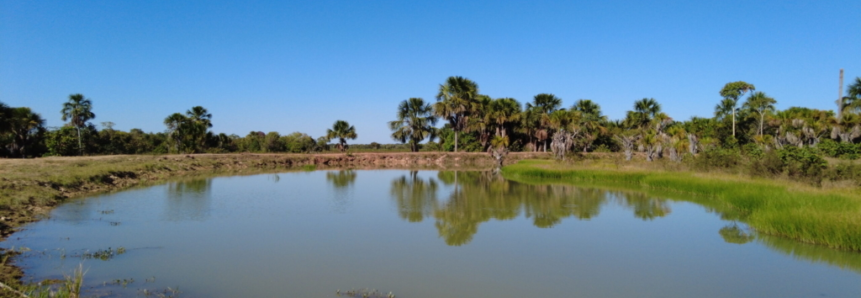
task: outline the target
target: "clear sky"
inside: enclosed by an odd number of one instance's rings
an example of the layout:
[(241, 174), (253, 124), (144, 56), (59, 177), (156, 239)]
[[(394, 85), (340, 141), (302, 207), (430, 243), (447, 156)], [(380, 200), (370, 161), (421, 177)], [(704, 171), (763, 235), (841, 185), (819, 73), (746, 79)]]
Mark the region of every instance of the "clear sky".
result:
[(163, 118), (201, 104), (213, 114), (214, 131), (245, 135), (250, 131), (305, 132), (317, 138), (339, 118), (356, 126), (359, 143), (392, 143), (386, 122), (394, 119), (397, 103), (413, 96), (433, 101), (439, 86), (448, 76), (461, 75), (477, 82), (482, 93), (495, 97), (512, 97), (524, 104), (540, 93), (552, 93), (563, 99), (566, 108), (579, 99), (594, 99), (611, 119), (622, 118), (634, 101), (646, 97), (655, 98), (672, 118), (684, 121), (692, 116), (711, 117), (720, 98), (718, 92), (726, 82), (745, 80), (776, 99), (780, 110), (794, 105), (833, 110), (837, 96), (839, 68), (845, 68), (846, 83), (861, 75), (861, 1), (334, 1), (32, 1), (0, 0), (0, 101), (12, 106), (29, 106), (46, 118), (48, 126), (61, 126), (60, 109), (71, 93), (81, 93), (94, 101), (95, 123), (110, 121), (122, 130), (164, 131)]

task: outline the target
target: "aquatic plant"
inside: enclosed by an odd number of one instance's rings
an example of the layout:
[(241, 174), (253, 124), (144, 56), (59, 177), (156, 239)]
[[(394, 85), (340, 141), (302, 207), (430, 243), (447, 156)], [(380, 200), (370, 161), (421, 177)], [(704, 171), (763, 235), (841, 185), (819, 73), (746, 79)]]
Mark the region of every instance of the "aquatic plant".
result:
[(384, 294), (375, 289), (358, 289), (360, 290), (353, 289), (342, 292), (339, 288), (336, 292), (337, 297), (343, 296), (357, 298), (395, 298), (395, 295), (391, 291), (386, 294)]

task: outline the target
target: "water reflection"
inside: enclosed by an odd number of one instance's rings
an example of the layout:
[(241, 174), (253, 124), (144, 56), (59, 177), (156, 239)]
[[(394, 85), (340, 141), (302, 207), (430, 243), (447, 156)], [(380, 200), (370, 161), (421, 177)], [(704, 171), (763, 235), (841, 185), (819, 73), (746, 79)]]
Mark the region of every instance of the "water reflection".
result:
[[(419, 222), (430, 216), (434, 219), (439, 235), (448, 245), (457, 246), (469, 243), (477, 232), (479, 224), (492, 220), (511, 220), (522, 214), (531, 219), (536, 227), (547, 228), (555, 226), (565, 218), (572, 217), (582, 220), (588, 220), (598, 215), (603, 204), (612, 203), (630, 207), (633, 211), (635, 217), (647, 220), (665, 216), (671, 212), (667, 200), (651, 198), (642, 193), (611, 191), (565, 185), (532, 185), (507, 180), (491, 171), (440, 171), (436, 178), (421, 179), (414, 171), (392, 181), (391, 194), (397, 205), (401, 218), (411, 222)], [(438, 198), (438, 181), (454, 188), (442, 203)]]
[(417, 177), (417, 171), (411, 171), (408, 178), (406, 175), (392, 181), (390, 193), (394, 197), (398, 207), (399, 215), (401, 218), (410, 222), (420, 222), (426, 217), (431, 215), (436, 206), (438, 201), (437, 196), (438, 184), (434, 179), (426, 180)]
[(356, 172), (352, 170), (341, 170), (336, 172), (332, 171), (326, 173), (326, 177), (327, 181), (331, 182), (335, 189), (343, 190), (354, 184), (357, 176)]
[(737, 244), (744, 244), (751, 241), (756, 237), (751, 233), (747, 232), (742, 229), (736, 224), (726, 226), (720, 229), (719, 233), (726, 243)]
[(346, 213), (350, 205), (349, 198), (347, 191), (352, 187), (355, 182), (357, 175), (356, 171), (350, 170), (330, 171), (326, 173), (326, 178), (332, 185), (335, 192), (333, 199), (333, 203), (332, 210), (337, 213)]
[(164, 215), (165, 219), (169, 221), (178, 221), (191, 220), (200, 221), (205, 220), (209, 217), (211, 206), (211, 179), (195, 179), (184, 181), (172, 182), (167, 185), (167, 200), (166, 209)]
[(821, 263), (860, 273), (861, 273), (861, 253), (831, 249), (821, 246), (802, 243), (792, 240), (780, 237), (761, 234), (756, 234), (756, 242), (760, 243), (776, 251), (793, 257), (798, 260), (804, 260), (813, 263)]

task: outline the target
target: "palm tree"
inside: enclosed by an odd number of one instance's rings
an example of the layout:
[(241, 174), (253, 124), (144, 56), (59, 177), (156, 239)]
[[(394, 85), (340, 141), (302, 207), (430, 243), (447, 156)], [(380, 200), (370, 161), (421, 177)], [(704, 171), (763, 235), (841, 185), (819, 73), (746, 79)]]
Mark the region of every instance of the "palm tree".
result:
[(644, 98), (634, 103), (634, 113), (632, 114), (634, 123), (641, 128), (652, 121), (661, 111), (661, 107), (659, 103), (653, 98)]
[(494, 126), (491, 117), (491, 104), (493, 100), (490, 96), (484, 95), (478, 95), (468, 118), (464, 131), (473, 132), (477, 133), (478, 138), (481, 145), (482, 150), (486, 149), (493, 133)]
[(12, 143), (7, 146), (12, 156), (26, 157), (28, 147), (41, 137), (41, 134), (45, 132), (44, 126), (45, 120), (38, 114), (32, 112), (30, 108), (24, 107), (18, 108), (11, 108), (7, 114), (8, 118), (0, 120), (8, 123), (8, 130), (12, 136)]
[(509, 129), (512, 129), (512, 124), (519, 122), (521, 115), (521, 104), (512, 98), (500, 98), (492, 101), (490, 104), (488, 117), (491, 123), (495, 125), (496, 136), (501, 137), (507, 137)]
[(341, 120), (337, 120), (333, 125), (333, 129), (327, 129), (326, 137), (330, 140), (337, 138), (339, 139), (338, 147), (341, 152), (345, 151), (347, 147), (346, 139), (356, 139), (357, 137), (356, 131), (354, 127), (349, 125), (348, 122)]
[(777, 101), (773, 98), (769, 97), (763, 92), (755, 92), (749, 97), (744, 105), (748, 109), (752, 111), (756, 111), (760, 116), (759, 135), (761, 136), (763, 132), (765, 113), (771, 111), (772, 113), (775, 109), (774, 105)]
[(207, 130), (212, 127), (211, 119), (212, 115), (206, 109), (201, 106), (196, 106), (185, 112), (188, 120), (189, 125), (187, 133), (192, 136), (192, 151), (199, 151), (205, 143)]
[(86, 126), (86, 122), (96, 117), (92, 111), (92, 103), (90, 99), (85, 99), (82, 94), (73, 94), (69, 96), (69, 101), (63, 104), (63, 107), (61, 111), (63, 121), (70, 120), (70, 124), (76, 128), (77, 130), (79, 145), (79, 151), (82, 156), (83, 154), (83, 150), (81, 138), (81, 128)]
[(433, 106), (434, 114), (446, 120), (450, 123), (452, 129), (455, 133), (455, 143), (454, 151), (457, 153), (459, 133), (465, 130), (468, 122), (469, 115), (474, 109), (478, 95), (478, 85), (474, 82), (466, 78), (458, 76), (452, 76), (447, 79), (445, 83), (440, 85), (438, 94), (436, 97), (437, 101)]
[(185, 131), (187, 127), (188, 118), (183, 115), (179, 113), (174, 113), (165, 118), (164, 123), (168, 129), (168, 137), (173, 139), (175, 143), (175, 150), (180, 153), (180, 146), (183, 141), (187, 132)]
[(398, 107), (397, 116), (397, 120), (389, 122), (389, 128), (393, 131), (392, 138), (403, 143), (409, 141), (412, 152), (418, 152), (418, 143), (428, 137), (432, 142), (436, 135), (436, 130), (435, 126), (437, 118), (432, 114), (433, 110), (430, 104), (425, 104), (422, 98), (411, 98), (401, 102)]
[(733, 132), (732, 134), (735, 138), (736, 118), (736, 108), (738, 100), (744, 93), (755, 90), (754, 84), (750, 84), (743, 81), (737, 81), (735, 82), (731, 82), (726, 84), (720, 92), (720, 94), (725, 100), (728, 99), (732, 101), (732, 106)]
[(585, 153), (598, 136), (607, 132), (606, 126), (604, 125), (607, 121), (606, 117), (602, 115), (601, 110), (599, 105), (587, 99), (580, 99), (571, 108), (572, 111), (576, 111), (580, 113), (581, 124), (583, 131), (584, 144), (583, 145), (583, 152)]
[(734, 103), (732, 99), (724, 98), (719, 104), (715, 106), (715, 120), (723, 120), (729, 117), (731, 118), (734, 113), (735, 108)]
[[(861, 111), (861, 77), (857, 77), (854, 82), (847, 87), (847, 96), (842, 98), (844, 102), (843, 109), (845, 111), (854, 111), (856, 112)], [(840, 118), (840, 115), (837, 116)]]
[(543, 151), (546, 152), (547, 146), (547, 139), (549, 135), (547, 131), (550, 125), (550, 115), (555, 111), (559, 109), (561, 105), (561, 99), (552, 94), (542, 93), (535, 96), (532, 103), (527, 103), (526, 108), (528, 110), (533, 109), (537, 112), (538, 120), (538, 125), (536, 133), (536, 137), (543, 142)]
[(831, 118), (830, 123), (832, 127), (831, 138), (835, 140), (839, 138), (842, 143), (850, 143), (855, 139), (861, 136), (861, 116), (854, 113), (844, 113), (841, 118)]

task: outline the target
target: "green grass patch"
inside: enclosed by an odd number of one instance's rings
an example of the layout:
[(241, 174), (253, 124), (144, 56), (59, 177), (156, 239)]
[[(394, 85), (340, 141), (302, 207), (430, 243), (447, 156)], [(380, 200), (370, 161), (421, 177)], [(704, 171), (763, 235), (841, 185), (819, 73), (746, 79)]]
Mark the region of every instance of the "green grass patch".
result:
[(714, 174), (704, 174), (689, 172), (676, 172), (580, 168), (576, 166), (562, 165), (549, 161), (528, 160), (504, 167), (501, 171), (506, 178), (527, 183), (538, 183), (559, 182), (643, 191), (672, 199), (694, 202), (718, 211), (725, 218), (743, 221), (759, 232), (786, 237), (808, 243), (812, 243), (845, 250), (861, 251), (861, 197), (856, 190), (822, 190), (798, 183)]

